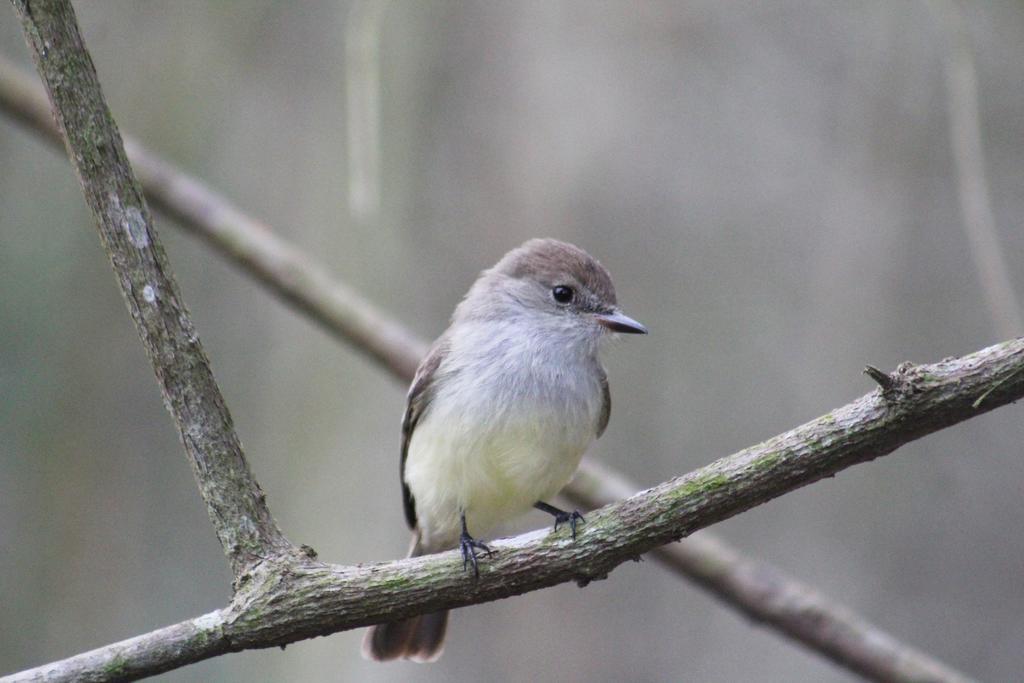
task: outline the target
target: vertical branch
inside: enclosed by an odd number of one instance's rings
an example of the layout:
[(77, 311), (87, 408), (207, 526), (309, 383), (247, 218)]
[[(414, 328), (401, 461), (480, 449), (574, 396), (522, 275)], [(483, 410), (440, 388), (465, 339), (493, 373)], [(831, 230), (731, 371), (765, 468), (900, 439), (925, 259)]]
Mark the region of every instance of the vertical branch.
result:
[(28, 44), (51, 101), (53, 113), (134, 322), (159, 381), (167, 407), (174, 418), (220, 542), (236, 575), (267, 553), (290, 548), (267, 509), (262, 492), (250, 472), (231, 419), (174, 278), (138, 182), (128, 162), (119, 133), (103, 97), (92, 61), (83, 43), (69, 0), (13, 0)]
[(991, 197), (985, 168), (984, 149), (980, 117), (976, 67), (964, 20), (955, 0), (932, 0), (931, 6), (940, 20), (948, 41), (944, 67), (947, 95), (949, 133), (955, 163), (960, 210), (971, 253), (997, 333), (1003, 337), (1014, 337), (1024, 332), (1024, 322), (1005, 259), (1001, 251), (991, 205)]

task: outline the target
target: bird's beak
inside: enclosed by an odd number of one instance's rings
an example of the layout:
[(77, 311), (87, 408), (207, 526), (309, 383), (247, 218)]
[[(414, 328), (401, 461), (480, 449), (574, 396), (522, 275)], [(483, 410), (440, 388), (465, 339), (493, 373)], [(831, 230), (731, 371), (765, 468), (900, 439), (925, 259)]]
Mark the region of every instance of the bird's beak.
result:
[(612, 331), (620, 333), (633, 334), (647, 334), (648, 330), (644, 325), (616, 310), (609, 313), (600, 313), (595, 315), (595, 318), (599, 324)]

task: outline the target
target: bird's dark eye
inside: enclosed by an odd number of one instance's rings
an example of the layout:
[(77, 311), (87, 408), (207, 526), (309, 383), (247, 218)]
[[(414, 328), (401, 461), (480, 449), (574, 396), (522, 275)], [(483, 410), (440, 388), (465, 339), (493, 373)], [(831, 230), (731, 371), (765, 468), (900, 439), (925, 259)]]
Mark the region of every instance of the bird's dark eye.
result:
[(552, 295), (556, 302), (563, 304), (568, 304), (574, 299), (574, 292), (571, 287), (563, 285), (553, 287), (552, 291)]

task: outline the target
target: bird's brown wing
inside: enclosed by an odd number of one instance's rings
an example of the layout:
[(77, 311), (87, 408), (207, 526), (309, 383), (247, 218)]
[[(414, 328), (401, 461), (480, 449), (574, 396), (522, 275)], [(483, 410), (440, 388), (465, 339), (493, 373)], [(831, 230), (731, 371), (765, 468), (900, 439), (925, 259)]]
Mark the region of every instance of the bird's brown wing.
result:
[(600, 378), (600, 382), (602, 390), (602, 405), (597, 427), (597, 438), (600, 438), (604, 432), (609, 422), (611, 407), (611, 399), (609, 385), (606, 373), (604, 369), (599, 366)]
[(404, 511), (408, 525), (415, 530), (417, 521), (415, 507), (415, 501), (404, 477), (404, 472), (410, 441), (415, 428), (428, 406), (433, 396), (434, 381), (436, 372), (448, 351), (447, 339), (443, 336), (436, 341), (420, 364), (415, 375), (407, 397), (407, 405), (402, 422), (401, 462), (400, 467)]

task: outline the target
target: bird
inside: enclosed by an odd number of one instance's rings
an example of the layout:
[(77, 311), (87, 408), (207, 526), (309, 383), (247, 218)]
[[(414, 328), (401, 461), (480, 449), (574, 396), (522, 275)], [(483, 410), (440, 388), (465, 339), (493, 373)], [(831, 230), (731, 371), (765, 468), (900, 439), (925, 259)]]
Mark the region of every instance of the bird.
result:
[[(567, 524), (575, 541), (577, 526), (585, 521), (579, 511), (563, 511), (547, 502), (568, 483), (588, 446), (606, 430), (612, 404), (606, 372), (597, 356), (606, 342), (620, 334), (647, 334), (647, 328), (620, 311), (610, 273), (599, 261), (575, 245), (549, 238), (537, 238), (509, 251), (491, 268), (482, 272), (454, 311), (448, 328), (432, 345), (418, 367), (409, 390), (401, 427), (401, 489), (406, 520), (413, 533), (409, 557), (461, 548), (464, 570), (471, 566), (478, 579), (480, 554), (490, 554), (490, 547), (475, 537), (534, 508), (554, 515), (554, 531)], [(370, 627), (363, 640), (363, 657), (379, 661), (405, 659), (420, 662), (436, 661), (442, 653), (448, 618), (446, 610)]]

